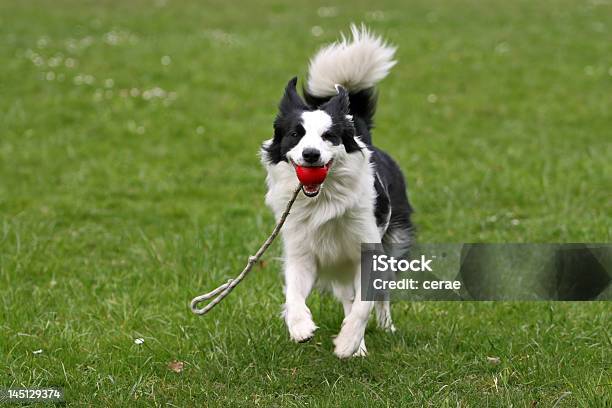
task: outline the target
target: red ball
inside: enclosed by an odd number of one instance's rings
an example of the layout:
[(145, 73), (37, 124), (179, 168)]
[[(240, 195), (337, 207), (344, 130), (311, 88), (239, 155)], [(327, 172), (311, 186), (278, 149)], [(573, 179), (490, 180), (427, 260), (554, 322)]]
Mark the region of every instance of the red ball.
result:
[(295, 166), (297, 176), (300, 182), (304, 185), (317, 185), (323, 183), (326, 177), (328, 172), (328, 168), (324, 166), (318, 167), (311, 167)]

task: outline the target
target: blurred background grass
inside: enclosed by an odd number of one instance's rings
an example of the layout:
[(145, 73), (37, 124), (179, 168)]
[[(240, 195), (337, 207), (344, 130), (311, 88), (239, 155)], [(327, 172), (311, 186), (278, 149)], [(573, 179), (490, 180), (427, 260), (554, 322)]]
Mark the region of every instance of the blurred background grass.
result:
[[(277, 248), (239, 291), (208, 318), (190, 317), (185, 304), (194, 295), (235, 274), (271, 228), (273, 220), (263, 203), (264, 175), (256, 153), (262, 140), (270, 137), (275, 108), (288, 78), (305, 77), (308, 58), (323, 44), (335, 40), (350, 22), (364, 22), (398, 46), (398, 65), (381, 85), (375, 142), (393, 155), (406, 173), (420, 242), (608, 242), (612, 234), (612, 146), (610, 138), (612, 80), (611, 3), (603, 1), (401, 1), (325, 3), (315, 2), (128, 1), (7, 1), (0, 2), (0, 247), (0, 385), (63, 385), (72, 403), (86, 405), (243, 403), (312, 405), (370, 403), (444, 406), (552, 403), (565, 391), (573, 392), (559, 406), (603, 406), (610, 403), (610, 307), (606, 304), (397, 304), (395, 316), (401, 333), (392, 338), (375, 331), (368, 333), (372, 356), (367, 360), (338, 363), (331, 354), (331, 338), (341, 321), (340, 307), (325, 297), (313, 297), (313, 312), (321, 330), (311, 345), (290, 345), (278, 315), (282, 301)], [(176, 358), (187, 364), (182, 375), (169, 371), (166, 364)], [(491, 367), (484, 357), (501, 354), (503, 364)], [(132, 344), (135, 337), (145, 337), (143, 347)]]

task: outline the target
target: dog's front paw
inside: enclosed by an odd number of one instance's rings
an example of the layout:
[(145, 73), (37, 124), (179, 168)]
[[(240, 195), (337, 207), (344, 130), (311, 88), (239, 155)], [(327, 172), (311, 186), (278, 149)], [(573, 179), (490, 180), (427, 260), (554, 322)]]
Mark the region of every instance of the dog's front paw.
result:
[[(342, 329), (338, 335), (334, 340), (335, 349), (334, 352), (337, 357), (342, 358), (346, 358), (354, 356), (365, 356), (367, 353), (363, 339), (363, 331), (356, 328), (354, 324), (348, 323), (343, 325)], [(360, 344), (363, 344), (363, 350), (361, 350)]]
[(308, 341), (313, 337), (317, 327), (310, 317), (305, 317), (287, 324), (291, 340), (298, 343), (302, 343)]

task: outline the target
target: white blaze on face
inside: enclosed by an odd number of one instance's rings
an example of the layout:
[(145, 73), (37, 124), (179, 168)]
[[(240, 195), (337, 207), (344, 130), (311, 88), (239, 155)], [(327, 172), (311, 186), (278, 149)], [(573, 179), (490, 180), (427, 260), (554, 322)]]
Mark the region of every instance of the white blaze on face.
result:
[(332, 143), (324, 140), (321, 136), (332, 127), (332, 119), (330, 115), (321, 110), (303, 112), (301, 117), (303, 126), (305, 130), (305, 135), (301, 138), (300, 142), (287, 153), (287, 156), (297, 164), (302, 165), (308, 164), (303, 159), (302, 153), (305, 148), (313, 148), (319, 150), (321, 154), (321, 165), (327, 164), (333, 157)]

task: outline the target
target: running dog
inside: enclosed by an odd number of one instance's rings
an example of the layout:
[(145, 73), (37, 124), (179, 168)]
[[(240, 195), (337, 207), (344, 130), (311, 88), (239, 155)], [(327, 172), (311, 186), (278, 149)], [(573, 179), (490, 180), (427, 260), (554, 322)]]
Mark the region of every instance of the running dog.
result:
[(291, 339), (296, 342), (305, 342), (312, 338), (317, 327), (306, 304), (306, 299), (317, 281), (330, 286), (334, 294), (342, 303), (345, 316), (339, 334), (334, 338), (335, 354), (341, 358), (367, 355), (364, 335), (369, 316), (374, 308), (379, 328), (394, 332), (389, 301), (365, 301), (361, 298), (360, 253), (361, 243), (392, 244), (408, 248), (412, 240), (411, 208), (406, 193), (406, 185), (400, 168), (387, 153), (373, 146), (371, 134), (377, 98), (375, 85), (386, 76), (394, 65), (395, 48), (363, 26), (351, 25), (352, 38), (346, 38), (321, 48), (310, 61), (308, 78), (301, 98), (296, 89), (297, 78), (291, 79), (285, 89), (274, 124), (274, 137), (264, 142), (261, 149), (261, 159), (267, 171), (267, 188), (266, 203), (279, 219), (298, 184), (294, 166), (326, 166), (329, 173), (322, 184), (302, 185), (303, 193), (299, 195), (282, 230), (284, 254), (285, 303), (283, 314)]

